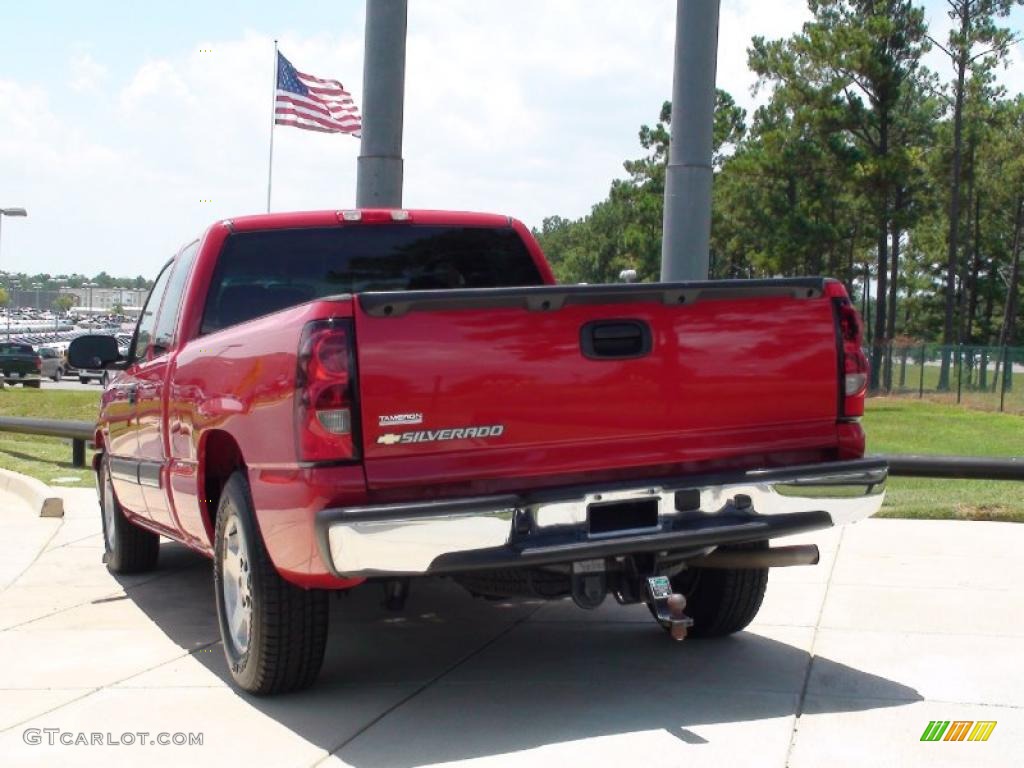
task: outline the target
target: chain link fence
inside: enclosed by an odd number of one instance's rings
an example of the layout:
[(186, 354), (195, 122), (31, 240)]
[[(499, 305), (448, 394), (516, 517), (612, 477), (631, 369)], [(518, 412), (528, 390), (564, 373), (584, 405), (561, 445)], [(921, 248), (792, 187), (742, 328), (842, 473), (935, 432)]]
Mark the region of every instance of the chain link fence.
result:
[(1004, 347), (967, 345), (913, 344), (891, 343), (874, 350), (866, 348), (865, 353), (879, 371), (877, 394), (913, 397), (948, 403), (955, 403), (978, 409), (1024, 414), (1024, 347)]

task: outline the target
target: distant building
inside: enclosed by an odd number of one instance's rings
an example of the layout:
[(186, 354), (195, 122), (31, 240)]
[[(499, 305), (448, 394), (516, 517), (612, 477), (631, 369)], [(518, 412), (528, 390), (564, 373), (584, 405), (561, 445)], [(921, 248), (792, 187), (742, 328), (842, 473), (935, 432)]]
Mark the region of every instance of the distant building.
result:
[(63, 288), (60, 293), (75, 297), (75, 309), (105, 313), (120, 304), (128, 314), (136, 314), (141, 308), (148, 294), (147, 290), (112, 288), (91, 288), (91, 304), (90, 302), (90, 288)]

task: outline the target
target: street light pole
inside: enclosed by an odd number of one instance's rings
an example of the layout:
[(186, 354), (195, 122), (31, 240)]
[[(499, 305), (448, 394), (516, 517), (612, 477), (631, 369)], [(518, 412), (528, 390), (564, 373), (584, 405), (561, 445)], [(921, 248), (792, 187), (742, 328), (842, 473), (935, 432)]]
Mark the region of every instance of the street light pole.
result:
[(54, 319), (55, 323), (54, 332), (54, 336), (55, 342), (58, 338), (59, 332), (59, 313), (60, 311), (59, 300), (62, 294), (62, 287), (66, 284), (67, 280), (57, 278), (55, 282), (57, 286), (57, 299), (54, 300)]
[(711, 213), (713, 128), (719, 16), (719, 0), (677, 0), (676, 32), (669, 156), (664, 197), (661, 281), (708, 280)]
[[(0, 208), (0, 235), (2, 235), (2, 224), (4, 216), (21, 217), (26, 217), (27, 213), (26, 209), (19, 207), (12, 207), (10, 208)], [(7, 339), (10, 340), (11, 296), (8, 292), (8, 304), (6, 308), (7, 328)], [(3, 259), (0, 259), (1, 264)]]
[[(9, 297), (13, 295), (12, 292), (15, 290), (20, 289), (21, 285), (19, 281), (12, 282), (8, 281), (8, 293)], [(7, 340), (10, 341), (11, 329), (11, 307), (7, 306)]]
[(27, 213), (26, 209), (19, 207), (12, 207), (10, 208), (0, 208), (0, 235), (2, 235), (2, 224), (4, 216), (19, 217), (26, 217)]
[(400, 208), (402, 204), (403, 171), (402, 148), (407, 19), (407, 0), (366, 0), (364, 53), (362, 137), (357, 169), (356, 207)]
[(7, 306), (5, 306), (6, 326), (6, 337), (8, 342), (10, 339), (10, 333), (11, 311), (10, 305), (11, 301), (11, 293), (10, 293), (12, 284), (9, 275), (5, 274), (4, 288), (8, 297)]
[(84, 287), (88, 288), (88, 308), (90, 317), (90, 321), (92, 319), (93, 297), (93, 288), (98, 286), (98, 283), (92, 282), (88, 282), (84, 284)]

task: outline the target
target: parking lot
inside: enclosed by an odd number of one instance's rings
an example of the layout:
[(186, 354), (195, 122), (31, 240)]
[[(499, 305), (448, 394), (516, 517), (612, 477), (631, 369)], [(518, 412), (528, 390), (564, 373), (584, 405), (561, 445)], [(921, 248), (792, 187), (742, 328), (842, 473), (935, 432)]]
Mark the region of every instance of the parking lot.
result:
[(101, 385), (95, 380), (91, 380), (86, 383), (82, 383), (76, 378), (68, 376), (57, 382), (46, 380), (42, 381), (42, 388), (47, 389), (67, 390), (76, 391), (90, 391), (97, 392), (101, 391)]
[[(208, 562), (175, 544), (164, 543), (161, 568), (153, 575), (114, 578), (104, 569), (98, 510), (91, 490), (62, 490), (67, 511), (64, 520), (34, 518), (15, 498), (0, 492), (0, 658), (0, 749), (6, 765), (221, 765), (226, 764), (415, 766), (467, 761), (474, 765), (630, 765), (638, 754), (659, 765), (856, 766), (880, 762), (902, 765), (1017, 765), (1024, 746), (1024, 668), (1018, 655), (1024, 628), (1024, 598), (1021, 594), (1023, 527), (998, 523), (871, 520), (848, 529), (798, 538), (820, 544), (820, 566), (773, 570), (764, 607), (751, 630), (726, 640), (672, 643), (640, 607), (623, 608), (611, 603), (586, 613), (569, 604), (510, 603), (475, 600), (450, 583), (437, 580), (414, 590), (405, 614), (380, 608), (381, 591), (372, 584), (333, 601), (328, 657), (317, 685), (311, 691), (267, 700), (241, 695), (229, 686), (215, 620)], [(168, 733), (202, 733), (202, 746), (26, 744), (47, 728), (75, 734)], [(988, 742), (920, 742), (930, 720), (988, 720), (998, 722)]]

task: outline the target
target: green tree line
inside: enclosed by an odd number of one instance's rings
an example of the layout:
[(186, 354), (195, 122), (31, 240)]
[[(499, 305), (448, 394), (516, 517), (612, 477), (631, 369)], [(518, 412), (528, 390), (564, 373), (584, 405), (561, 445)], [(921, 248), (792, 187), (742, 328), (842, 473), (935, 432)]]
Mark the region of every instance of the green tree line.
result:
[[(912, 340), (956, 344), (1013, 345), (1021, 319), (1018, 296), (1024, 212), (1024, 95), (1008, 95), (996, 78), (1020, 38), (1005, 25), (1010, 10), (1024, 0), (946, 0), (952, 29), (942, 40), (931, 35), (922, 7), (906, 0), (808, 0), (812, 17), (795, 36), (776, 40), (753, 37), (747, 59), (764, 102), (749, 116), (726, 91), (718, 90), (714, 122), (714, 170), (711, 272), (717, 279), (825, 274), (842, 280), (865, 316), (873, 358), (872, 387), (891, 386), (892, 369), (882, 351), (887, 343)], [(663, 198), (672, 105), (666, 101), (654, 126), (640, 127), (641, 158), (624, 162), (627, 177), (613, 181), (607, 197), (581, 219), (546, 218), (536, 233), (560, 280), (567, 282), (615, 282), (621, 269), (634, 268), (642, 280), (659, 279)], [(928, 51), (938, 52), (943, 67), (933, 72), (921, 61)], [(947, 352), (940, 370), (940, 387), (949, 387), (951, 356)]]
[(80, 288), (89, 283), (94, 283), (97, 288), (118, 288), (140, 290), (147, 290), (152, 287), (152, 280), (142, 275), (134, 277), (114, 277), (103, 271), (91, 277), (80, 273), (54, 275), (49, 273), (28, 274), (23, 272), (14, 273), (0, 272), (0, 284), (8, 289), (14, 287), (28, 290), (39, 284), (41, 290), (58, 290), (62, 288)]

